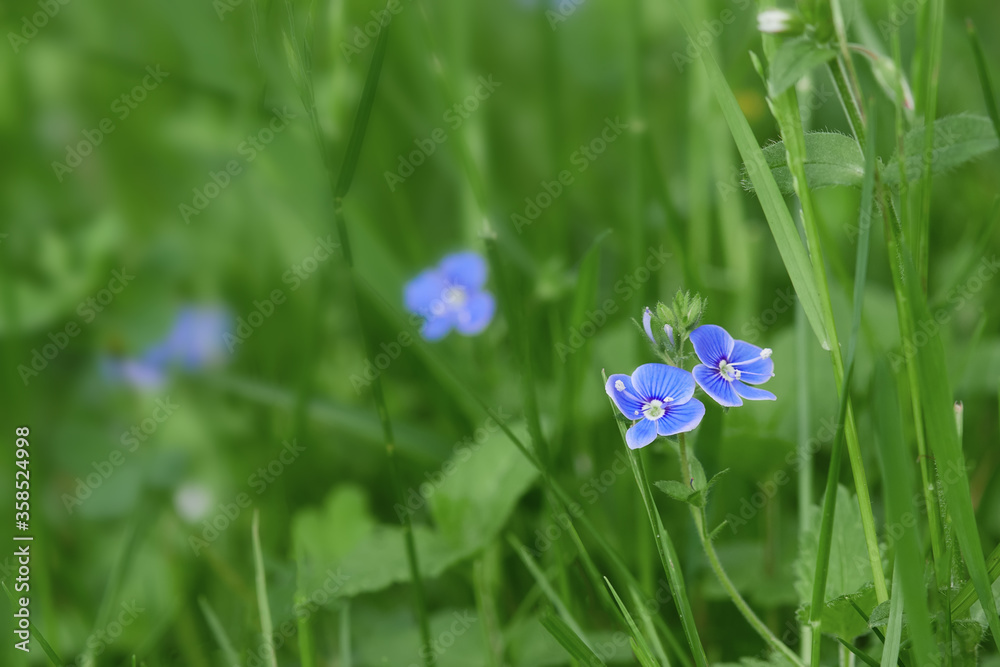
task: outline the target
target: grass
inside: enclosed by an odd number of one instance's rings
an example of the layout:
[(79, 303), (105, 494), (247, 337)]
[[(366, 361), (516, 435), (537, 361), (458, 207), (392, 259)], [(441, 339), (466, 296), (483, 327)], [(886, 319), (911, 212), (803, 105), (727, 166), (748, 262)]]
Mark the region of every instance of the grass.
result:
[[(0, 302), (6, 433), (30, 426), (31, 591), (17, 589), (20, 562), (0, 554), (0, 575), (12, 610), (30, 594), (33, 652), (0, 645), (0, 664), (411, 666), (808, 664), (995, 665), (1000, 628), (993, 588), (1000, 572), (999, 331), (995, 314), (998, 156), (996, 6), (929, 1), (910, 14), (907, 3), (799, 3), (808, 37), (759, 34), (754, 15), (771, 2), (496, 3), (251, 1), (116, 9), (69, 4), (0, 60), (0, 128), (12, 159), (3, 162)], [(696, 431), (632, 451), (621, 440), (630, 423), (608, 410), (600, 379), (657, 360), (642, 329), (643, 308), (671, 301), (680, 289), (707, 301), (703, 320), (772, 352), (776, 375), (764, 386), (778, 397), (725, 410), (699, 390), (708, 411)], [(426, 341), (402, 302), (405, 283), (450, 252), (466, 248), (483, 255), (497, 311), (482, 334)], [(226, 307), (236, 333), (215, 366), (171, 370), (162, 384), (141, 389), (107, 377), (108, 357), (135, 358), (165, 335), (182, 305)], [(4, 34), (21, 35), (39, 6), (14, 1)], [(826, 154), (812, 130), (837, 131), (840, 152)], [(146, 66), (170, 73), (152, 90), (141, 87)], [(120, 292), (108, 288), (114, 270), (137, 276)], [(785, 162), (768, 166), (763, 149), (777, 140)], [(60, 182), (51, 164), (82, 156)], [(115, 128), (82, 152), (105, 117)], [(276, 108), (292, 118), (280, 132), (270, 125)], [(141, 95), (123, 118), (111, 104)], [(0, 627), (12, 637), (16, 619), (5, 613)], [(896, 104), (910, 85), (916, 108)], [(179, 204), (198, 208), (186, 225)], [(304, 447), (289, 460), (285, 441)]]

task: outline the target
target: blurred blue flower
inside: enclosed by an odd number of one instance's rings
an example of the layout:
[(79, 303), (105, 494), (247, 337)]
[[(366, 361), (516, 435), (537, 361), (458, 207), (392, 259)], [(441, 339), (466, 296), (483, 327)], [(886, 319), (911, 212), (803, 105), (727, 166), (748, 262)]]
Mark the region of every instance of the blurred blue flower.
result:
[(226, 352), (223, 337), (231, 327), (229, 314), (220, 307), (195, 307), (187, 306), (180, 311), (165, 339), (149, 347), (139, 357), (111, 358), (103, 362), (104, 373), (111, 379), (142, 389), (156, 389), (165, 383), (170, 366), (176, 364), (187, 370), (195, 370), (219, 363), (224, 359)]
[(629, 448), (638, 449), (651, 443), (658, 435), (668, 436), (690, 431), (697, 427), (705, 413), (705, 406), (698, 400), (693, 398), (695, 382), (691, 374), (684, 370), (664, 364), (650, 363), (639, 366), (632, 375), (616, 374), (609, 376), (606, 385), (606, 392), (625, 417), (637, 422), (626, 431), (626, 442)]
[(487, 267), (485, 260), (475, 252), (461, 252), (446, 256), (437, 267), (425, 270), (406, 285), (404, 292), (404, 300), (407, 310), (424, 318), (421, 334), (428, 341), (440, 340), (454, 328), (464, 335), (470, 336), (481, 333), (492, 319), (495, 311), (495, 300), (489, 292), (483, 290), (486, 281)]
[(763, 384), (773, 377), (774, 366), (770, 348), (762, 348), (743, 341), (734, 340), (728, 332), (716, 325), (703, 325), (691, 332), (690, 337), (695, 353), (703, 363), (694, 367), (692, 375), (705, 392), (721, 405), (728, 407), (742, 406), (742, 399), (755, 400), (776, 400), (775, 395), (765, 390), (749, 386)]
[(227, 352), (224, 342), (224, 336), (230, 328), (230, 319), (227, 312), (217, 307), (189, 307), (182, 308), (178, 315), (165, 343), (170, 360), (178, 362), (186, 369), (191, 370), (215, 364), (224, 359)]

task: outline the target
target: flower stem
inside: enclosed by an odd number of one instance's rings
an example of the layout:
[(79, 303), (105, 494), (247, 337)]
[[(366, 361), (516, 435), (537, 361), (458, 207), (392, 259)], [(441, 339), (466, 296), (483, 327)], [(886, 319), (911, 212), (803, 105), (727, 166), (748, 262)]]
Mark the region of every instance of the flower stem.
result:
[[(714, 573), (734, 604), (750, 625), (772, 649), (778, 652), (795, 665), (801, 667), (803, 663), (797, 654), (782, 642), (753, 611), (742, 597), (730, 579), (722, 566), (710, 537), (705, 529), (706, 519), (703, 507), (696, 507), (693, 503), (690, 507), (700, 541)], [(678, 437), (682, 471), (686, 478), (690, 479), (690, 469), (684, 433)]]

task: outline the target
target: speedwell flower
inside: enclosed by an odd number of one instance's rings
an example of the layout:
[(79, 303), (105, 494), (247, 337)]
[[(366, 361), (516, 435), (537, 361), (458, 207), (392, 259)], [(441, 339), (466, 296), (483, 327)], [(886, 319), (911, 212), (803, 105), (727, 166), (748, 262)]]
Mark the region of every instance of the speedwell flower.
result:
[(404, 299), (407, 310), (424, 318), (421, 334), (428, 341), (440, 340), (454, 328), (464, 335), (470, 336), (481, 333), (492, 319), (495, 309), (495, 300), (489, 292), (483, 290), (487, 275), (487, 266), (483, 258), (473, 252), (461, 252), (446, 256), (438, 266), (424, 271), (405, 286)]
[(742, 406), (742, 399), (755, 400), (776, 400), (775, 394), (749, 385), (763, 384), (774, 375), (770, 349), (759, 347), (743, 341), (734, 340), (728, 332), (716, 325), (703, 325), (691, 332), (690, 337), (695, 352), (702, 362), (691, 370), (694, 378), (706, 393), (721, 405), (728, 407)]
[(616, 374), (609, 376), (606, 385), (606, 392), (625, 417), (636, 422), (626, 431), (626, 441), (629, 448), (638, 449), (651, 443), (658, 436), (668, 436), (690, 431), (697, 427), (705, 413), (705, 407), (699, 400), (692, 398), (696, 384), (690, 373), (679, 368), (657, 363), (650, 363), (639, 366), (632, 375)]

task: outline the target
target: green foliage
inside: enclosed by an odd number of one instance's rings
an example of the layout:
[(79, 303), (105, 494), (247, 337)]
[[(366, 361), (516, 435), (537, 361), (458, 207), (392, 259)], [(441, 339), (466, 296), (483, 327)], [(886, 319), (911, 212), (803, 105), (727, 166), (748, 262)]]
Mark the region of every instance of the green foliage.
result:
[(783, 42), (771, 60), (768, 78), (768, 93), (773, 98), (782, 94), (814, 69), (826, 63), (837, 55), (833, 49), (818, 46), (810, 37), (800, 36)]

